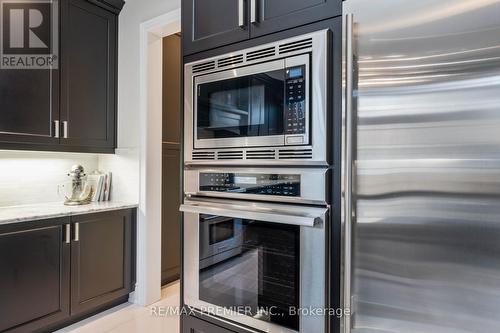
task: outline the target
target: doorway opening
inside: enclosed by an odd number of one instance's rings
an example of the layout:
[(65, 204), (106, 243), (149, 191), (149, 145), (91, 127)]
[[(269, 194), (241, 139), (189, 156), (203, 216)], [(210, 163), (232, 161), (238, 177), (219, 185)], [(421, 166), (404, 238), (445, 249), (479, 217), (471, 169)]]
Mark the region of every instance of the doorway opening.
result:
[(161, 257), (161, 282), (163, 286), (179, 279), (180, 273), (180, 218), (179, 207), (181, 199), (181, 120), (181, 69), (182, 65), (181, 52), (181, 36), (179, 32), (162, 38), (163, 53), (162, 98), (162, 208)]
[(142, 23), (140, 27), (140, 125), (141, 132), (140, 139), (140, 182), (139, 209), (137, 229), (137, 282), (136, 291), (132, 296), (131, 301), (144, 306), (152, 304), (161, 299), (162, 295), (161, 270), (162, 244), (162, 176), (164, 172), (162, 168), (162, 153), (163, 131), (162, 125), (163, 103), (163, 38), (181, 32), (181, 17), (180, 8)]

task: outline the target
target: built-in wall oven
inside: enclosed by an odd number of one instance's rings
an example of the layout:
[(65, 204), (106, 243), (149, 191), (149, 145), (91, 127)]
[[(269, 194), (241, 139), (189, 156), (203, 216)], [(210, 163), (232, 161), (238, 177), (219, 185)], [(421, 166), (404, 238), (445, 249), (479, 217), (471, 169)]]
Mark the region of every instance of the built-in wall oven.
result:
[(185, 160), (187, 164), (226, 163), (237, 163), (243, 160), (250, 164), (258, 164), (265, 160), (280, 164), (296, 163), (322, 165), (327, 165), (327, 70), (327, 34), (326, 30), (207, 59), (191, 63), (185, 65)]
[(184, 301), (187, 306), (205, 313), (265, 332), (282, 333), (298, 332), (302, 333), (325, 332), (325, 316), (312, 314), (311, 309), (325, 309), (326, 255), (326, 234), (329, 212), (325, 190), (326, 170), (272, 168), (254, 169), (219, 167), (217, 168), (186, 169), (185, 189), (187, 197), (181, 208), (184, 214)]

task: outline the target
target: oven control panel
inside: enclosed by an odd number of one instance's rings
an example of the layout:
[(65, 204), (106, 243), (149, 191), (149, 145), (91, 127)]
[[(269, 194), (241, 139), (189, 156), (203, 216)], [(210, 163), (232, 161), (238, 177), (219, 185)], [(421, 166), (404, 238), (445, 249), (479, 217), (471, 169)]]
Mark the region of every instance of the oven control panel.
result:
[(305, 134), (306, 130), (306, 112), (305, 97), (306, 91), (305, 70), (305, 66), (289, 67), (286, 70), (285, 99), (286, 97), (285, 106), (285, 134)]
[(300, 175), (286, 174), (264, 174), (242, 173), (199, 173), (199, 191), (212, 192), (221, 192), (279, 196), (300, 197), (301, 188)]

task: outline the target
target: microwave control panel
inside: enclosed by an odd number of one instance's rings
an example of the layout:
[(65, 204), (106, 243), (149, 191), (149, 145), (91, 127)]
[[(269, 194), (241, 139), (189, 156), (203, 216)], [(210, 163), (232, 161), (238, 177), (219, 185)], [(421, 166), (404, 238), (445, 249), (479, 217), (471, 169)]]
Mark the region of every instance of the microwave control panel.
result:
[(306, 134), (306, 112), (305, 97), (306, 91), (305, 70), (306, 70), (305, 66), (298, 66), (296, 67), (291, 67), (286, 69), (285, 98), (286, 98), (285, 105), (285, 134)]
[(283, 174), (263, 174), (241, 173), (200, 173), (199, 178), (199, 191), (237, 193), (281, 196), (300, 197), (301, 175)]

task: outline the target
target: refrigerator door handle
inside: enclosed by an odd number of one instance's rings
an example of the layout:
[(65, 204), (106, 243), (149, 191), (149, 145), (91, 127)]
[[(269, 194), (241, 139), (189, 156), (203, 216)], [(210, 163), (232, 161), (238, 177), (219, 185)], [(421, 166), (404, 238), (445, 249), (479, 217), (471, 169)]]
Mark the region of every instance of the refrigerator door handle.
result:
[(344, 292), (343, 299), (343, 308), (350, 310), (350, 316), (344, 316), (344, 333), (350, 333), (354, 314), (352, 310), (353, 306), (352, 301), (351, 289), (352, 267), (352, 235), (353, 213), (353, 188), (354, 148), (354, 102), (353, 98), (354, 90), (355, 71), (353, 45), (354, 41), (354, 22), (353, 14), (347, 14), (344, 18), (345, 30), (345, 46), (344, 50), (345, 64), (345, 99), (344, 144), (344, 201), (344, 261), (343, 288)]

